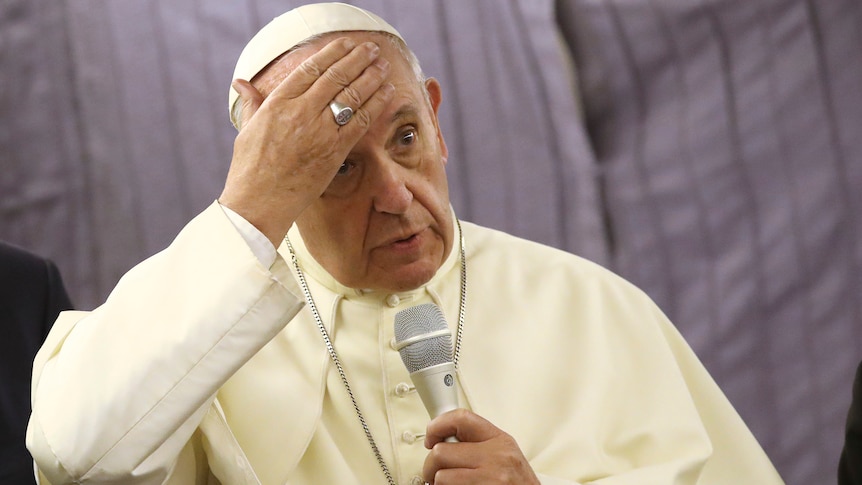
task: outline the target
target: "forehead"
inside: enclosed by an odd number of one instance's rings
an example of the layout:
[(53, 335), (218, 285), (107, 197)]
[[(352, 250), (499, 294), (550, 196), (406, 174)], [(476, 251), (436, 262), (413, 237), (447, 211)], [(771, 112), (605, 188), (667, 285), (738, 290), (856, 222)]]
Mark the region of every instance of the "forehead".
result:
[(399, 88), (399, 84), (418, 84), (418, 80), (404, 52), (396, 46), (396, 39), (386, 34), (378, 32), (333, 32), (325, 34), (306, 44), (292, 50), (275, 60), (252, 79), (252, 83), (266, 96), (292, 71), (300, 64), (335, 39), (347, 37), (352, 39), (359, 45), (364, 42), (375, 42), (380, 48), (380, 57), (385, 58), (390, 64), (389, 81)]

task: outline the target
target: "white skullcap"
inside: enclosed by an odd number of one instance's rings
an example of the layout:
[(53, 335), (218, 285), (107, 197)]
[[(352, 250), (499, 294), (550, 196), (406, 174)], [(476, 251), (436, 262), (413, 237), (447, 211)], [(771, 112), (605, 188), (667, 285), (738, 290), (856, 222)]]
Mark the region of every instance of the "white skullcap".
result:
[[(232, 79), (250, 80), (276, 58), (310, 37), (330, 32), (361, 31), (387, 32), (403, 40), (400, 34), (384, 20), (375, 14), (354, 6), (341, 3), (318, 3), (298, 7), (275, 18), (261, 29), (248, 43), (239, 56)], [(239, 98), (238, 92), (231, 87), (229, 91), (229, 110), (231, 121), (236, 128), (238, 121), (234, 117), (234, 106)]]

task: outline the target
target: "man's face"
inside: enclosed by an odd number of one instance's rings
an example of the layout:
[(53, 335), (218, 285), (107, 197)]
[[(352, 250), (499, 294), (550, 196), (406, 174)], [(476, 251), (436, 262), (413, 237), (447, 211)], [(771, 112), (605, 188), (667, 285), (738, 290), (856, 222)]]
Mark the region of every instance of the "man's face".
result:
[(254, 82), (265, 96), (295, 66), (335, 38), (349, 36), (357, 42), (374, 41), (380, 46), (380, 55), (390, 62), (389, 81), (396, 87), (393, 99), (352, 150), (326, 191), (299, 216), (296, 223), (311, 254), (341, 284), (353, 288), (392, 291), (402, 291), (417, 288), (431, 279), (451, 250), (454, 236), (449, 204), (447, 181), (444, 168), (448, 149), (438, 128), (437, 111), (441, 99), (439, 84), (434, 80), (426, 81), (428, 99), (403, 55), (383, 34), (366, 32), (331, 34), (308, 46), (291, 53), (259, 75)]

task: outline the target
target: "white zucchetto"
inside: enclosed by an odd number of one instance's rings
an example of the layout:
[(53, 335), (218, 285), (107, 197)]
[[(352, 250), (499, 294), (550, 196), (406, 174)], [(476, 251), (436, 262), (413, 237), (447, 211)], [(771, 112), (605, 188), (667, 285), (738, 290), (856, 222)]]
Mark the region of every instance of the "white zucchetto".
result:
[[(239, 56), (232, 79), (250, 80), (274, 60), (303, 41), (313, 36), (333, 32), (360, 31), (385, 32), (404, 39), (392, 26), (375, 14), (351, 5), (340, 3), (317, 3), (298, 7), (275, 18), (261, 29), (247, 44)], [(234, 106), (240, 95), (231, 87), (229, 91), (229, 110), (231, 121), (236, 128), (238, 120), (234, 119)]]

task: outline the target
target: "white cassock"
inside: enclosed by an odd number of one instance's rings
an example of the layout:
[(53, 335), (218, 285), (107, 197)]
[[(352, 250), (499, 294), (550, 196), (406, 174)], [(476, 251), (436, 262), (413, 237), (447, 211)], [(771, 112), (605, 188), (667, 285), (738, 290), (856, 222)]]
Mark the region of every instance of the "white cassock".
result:
[[(265, 267), (217, 203), (187, 225), (170, 247), (127, 272), (103, 306), (90, 313), (64, 312), (36, 359), (33, 380), (34, 406), (27, 443), (43, 476), (52, 483), (183, 484), (386, 483), (296, 280), (285, 244), (272, 265)], [(570, 254), (469, 223), (462, 223), (467, 255), (467, 302), (459, 365), (462, 404), (513, 436), (544, 484), (659, 485), (783, 484), (751, 433), (671, 323), (641, 291), (605, 269)], [(426, 455), (421, 436), (429, 419), (397, 352), (392, 347), (394, 314), (407, 307), (432, 301), (442, 309), (454, 334), (458, 319), (461, 257), (456, 246), (434, 278), (421, 289), (397, 294), (355, 290), (340, 285), (311, 258), (294, 228), (290, 235), (317, 307), (339, 354), (354, 394), (397, 484), (415, 483)]]

